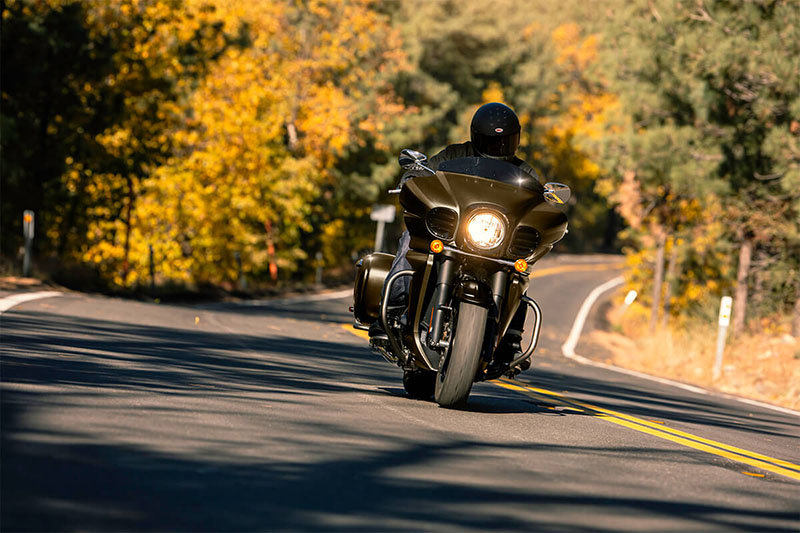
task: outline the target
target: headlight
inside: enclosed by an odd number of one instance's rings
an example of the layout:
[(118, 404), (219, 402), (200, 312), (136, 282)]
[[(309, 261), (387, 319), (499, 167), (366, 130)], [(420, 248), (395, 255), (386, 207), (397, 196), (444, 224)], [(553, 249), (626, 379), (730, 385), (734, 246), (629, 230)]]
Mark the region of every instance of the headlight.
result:
[(498, 215), (485, 211), (473, 214), (469, 219), (467, 225), (467, 237), (470, 243), (476, 247), (487, 250), (494, 248), (501, 244), (505, 235), (505, 225), (502, 219)]

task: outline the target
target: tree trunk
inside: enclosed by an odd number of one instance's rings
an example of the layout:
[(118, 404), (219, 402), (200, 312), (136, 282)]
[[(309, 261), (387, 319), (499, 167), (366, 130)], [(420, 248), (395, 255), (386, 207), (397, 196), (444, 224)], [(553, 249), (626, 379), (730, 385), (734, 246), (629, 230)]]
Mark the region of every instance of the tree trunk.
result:
[(293, 153), (296, 151), (299, 141), (299, 139), (296, 127), (294, 121), (289, 121), (286, 123), (288, 142), (288, 147), (289, 151)]
[(734, 299), (733, 320), (732, 335), (737, 336), (743, 332), (744, 327), (748, 295), (748, 288), (747, 284), (748, 280), (751, 260), (753, 243), (750, 238), (745, 238), (740, 250), (737, 277), (737, 282)]
[(666, 236), (665, 232), (660, 232), (658, 237), (657, 252), (654, 268), (654, 282), (650, 321), (649, 326), (649, 333), (654, 333), (657, 324), (659, 311), (661, 303), (661, 295), (663, 282), (664, 268), (664, 259)]
[(619, 217), (616, 211), (612, 206), (607, 210), (606, 223), (603, 240), (601, 248), (604, 252), (611, 253), (615, 252), (615, 246), (617, 238), (619, 221)]
[(125, 227), (124, 243), (123, 247), (124, 251), (123, 256), (122, 272), (123, 286), (127, 286), (127, 282), (130, 269), (129, 263), (130, 247), (130, 241), (132, 226), (132, 212), (134, 200), (134, 187), (133, 180), (129, 177), (127, 178), (128, 194), (126, 212), (124, 219)]
[(800, 338), (800, 286), (798, 286), (798, 290), (794, 307), (794, 315), (792, 325), (792, 335), (796, 338)]
[(666, 285), (664, 298), (662, 322), (662, 327), (666, 327), (668, 324), (670, 309), (670, 302), (674, 284), (676, 280), (677, 264), (677, 247), (675, 243), (675, 239), (674, 238), (668, 262), (666, 276)]

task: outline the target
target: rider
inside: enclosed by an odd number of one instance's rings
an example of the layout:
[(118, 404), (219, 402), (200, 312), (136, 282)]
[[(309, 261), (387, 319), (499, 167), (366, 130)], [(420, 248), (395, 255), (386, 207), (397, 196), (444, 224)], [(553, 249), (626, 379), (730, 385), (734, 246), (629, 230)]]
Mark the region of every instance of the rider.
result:
[[(428, 167), (435, 171), (442, 162), (452, 159), (475, 156), (507, 161), (515, 165), (538, 181), (540, 180), (535, 170), (523, 160), (515, 156), (519, 143), (521, 127), (518, 118), (511, 108), (501, 103), (488, 103), (481, 106), (475, 113), (471, 121), (470, 132), (471, 140), (464, 143), (450, 145), (428, 160)], [(507, 353), (506, 358), (510, 360), (521, 351), (521, 340), (527, 306), (521, 304), (498, 348)], [(410, 235), (406, 229), (400, 238), (398, 250), (387, 278), (396, 272), (412, 268), (405, 256), (409, 249)], [(409, 291), (410, 279), (402, 276), (393, 286), (389, 298), (389, 304), (400, 305), (405, 303)], [(400, 186), (410, 178), (428, 175), (423, 171), (410, 170), (405, 173), (400, 182)], [(377, 321), (370, 328), (370, 336), (386, 336)], [(527, 359), (523, 364), (521, 370), (525, 370), (531, 365)]]

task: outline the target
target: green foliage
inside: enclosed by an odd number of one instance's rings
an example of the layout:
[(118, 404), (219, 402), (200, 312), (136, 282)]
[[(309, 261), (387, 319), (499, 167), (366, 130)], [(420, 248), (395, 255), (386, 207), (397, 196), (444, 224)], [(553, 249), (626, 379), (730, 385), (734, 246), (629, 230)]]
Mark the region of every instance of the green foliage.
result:
[[(596, 68), (596, 73), (620, 99), (622, 111), (597, 143), (604, 167), (612, 171), (602, 186), (614, 199), (633, 230), (631, 236), (641, 249), (654, 249), (654, 235), (665, 232), (683, 242), (681, 256), (684, 283), (676, 298), (691, 308), (707, 291), (716, 296), (733, 285), (735, 271), (731, 266), (740, 244), (746, 239), (753, 240), (759, 261), (751, 281), (761, 313), (788, 308), (800, 292), (800, 280), (788, 273), (797, 271), (797, 259), (800, 255), (798, 167), (800, 161), (797, 99), (800, 93), (800, 7), (793, 1), (658, 3), (643, 0), (632, 2), (614, 18), (605, 33), (604, 60)], [(694, 291), (692, 285), (707, 268), (715, 273), (702, 291)], [(685, 209), (696, 199), (714, 216)], [(713, 234), (717, 245), (708, 248), (698, 236)], [(647, 274), (636, 278), (635, 283), (646, 283)], [(680, 304), (673, 310), (687, 309)]]
[(113, 52), (96, 42), (84, 24), (85, 10), (79, 2), (57, 6), (28, 2), (4, 2), (2, 17), (2, 43), (3, 59), (0, 63), (2, 81), (2, 106), (0, 110), (0, 139), (2, 154), (0, 172), (2, 176), (2, 249), (5, 254), (14, 254), (21, 243), (22, 210), (31, 209), (37, 212), (37, 234), (41, 234), (58, 223), (51, 207), (69, 204), (71, 194), (61, 183), (61, 176), (65, 171), (67, 158), (77, 153), (95, 155), (102, 151), (92, 139), (114, 120), (113, 111), (99, 95), (87, 94), (83, 87), (100, 83), (113, 69)]
[[(469, 122), (476, 108), (489, 101), (505, 101), (520, 115), (523, 129), (519, 155), (528, 161), (546, 180), (566, 182), (571, 186), (576, 199), (570, 207), (571, 233), (563, 245), (576, 251), (614, 247), (613, 238), (606, 238), (607, 222), (614, 224), (614, 216), (603, 198), (593, 191), (598, 169), (591, 164), (586, 153), (574, 140), (583, 125), (580, 116), (600, 111), (596, 106), (602, 96), (593, 88), (584, 87), (583, 72), (594, 51), (591, 45), (582, 47), (583, 41), (592, 39), (590, 32), (582, 33), (575, 23), (569, 25), (569, 35), (559, 41), (558, 32), (567, 22), (577, 20), (583, 23), (592, 19), (594, 10), (579, 1), (567, 1), (557, 6), (545, 1), (525, 2), (501, 0), (490, 7), (479, 1), (444, 2), (411, 1), (381, 3), (402, 32), (411, 68), (400, 75), (394, 87), (407, 105), (416, 111), (389, 136), (395, 148), (410, 147), (431, 154), (452, 143), (469, 139)], [(387, 186), (399, 176), (397, 169), (385, 173)], [(596, 108), (577, 112), (581, 104), (593, 99)], [(569, 127), (563, 124), (564, 117), (570, 114)], [(562, 64), (558, 61), (561, 56), (571, 58)]]

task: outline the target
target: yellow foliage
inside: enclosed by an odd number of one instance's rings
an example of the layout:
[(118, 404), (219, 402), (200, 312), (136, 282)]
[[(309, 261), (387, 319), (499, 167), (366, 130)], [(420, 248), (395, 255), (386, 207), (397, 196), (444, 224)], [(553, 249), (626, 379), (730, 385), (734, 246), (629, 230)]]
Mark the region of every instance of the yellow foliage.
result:
[(557, 64), (562, 65), (582, 73), (597, 56), (597, 35), (591, 35), (583, 39), (580, 26), (574, 22), (570, 22), (559, 26), (552, 33), (552, 38), (558, 50), (558, 55), (556, 59)]
[[(380, 140), (385, 121), (405, 109), (369, 70), (380, 64), (381, 69), (400, 68), (399, 56), (383, 53), (382, 36), (396, 44), (397, 37), (366, 0), (315, 0), (302, 7), (288, 1), (262, 3), (230, 0), (216, 5), (216, 15), (224, 21), (227, 32), (235, 32), (245, 24), (254, 44), (245, 48), (229, 47), (191, 94), (183, 120), (169, 135), (175, 151), (165, 164), (152, 170), (135, 205), (130, 249), (131, 265), (142, 277), (147, 270), (148, 245), (153, 244), (160, 278), (190, 281), (234, 281), (239, 275), (235, 257), (238, 253), (245, 273), (265, 272), (269, 261), (289, 271), (307, 255), (298, 242), (300, 231), (310, 231), (310, 205), (322, 185), (333, 179), (330, 168), (365, 132)], [(126, 147), (124, 132), (113, 131), (99, 139), (110, 149)], [(341, 229), (332, 223), (324, 228), (323, 239), (335, 241)], [(196, 9), (202, 9), (203, 2), (189, 2)], [(192, 31), (183, 27), (178, 35), (189, 35)], [(107, 250), (97, 245), (97, 254)]]
[(489, 85), (482, 93), (482, 103), (499, 102), (504, 101), (502, 88), (500, 84), (494, 81), (489, 83)]
[[(558, 26), (552, 33), (551, 37), (557, 52), (556, 64), (568, 72), (572, 82), (560, 84), (550, 106), (557, 114), (536, 119), (537, 126), (547, 132), (544, 138), (545, 149), (544, 154), (546, 164), (553, 169), (552, 173), (560, 177), (570, 176), (575, 180), (596, 182), (603, 177), (603, 170), (592, 160), (583, 146), (586, 142), (599, 139), (605, 132), (609, 114), (613, 114), (620, 105), (616, 96), (590, 87), (581, 81), (584, 73), (597, 54), (597, 40), (595, 34), (583, 38), (580, 27), (573, 22)], [(524, 116), (522, 121), (530, 121), (530, 117)]]

